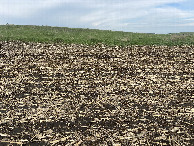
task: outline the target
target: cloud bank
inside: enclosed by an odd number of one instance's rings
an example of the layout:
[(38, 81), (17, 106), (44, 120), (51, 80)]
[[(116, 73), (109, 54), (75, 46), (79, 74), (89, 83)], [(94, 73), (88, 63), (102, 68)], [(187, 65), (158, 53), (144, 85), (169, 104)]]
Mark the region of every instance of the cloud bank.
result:
[(36, 0), (7, 0), (5, 1), (0, 1), (0, 24), (11, 23), (11, 24), (38, 25), (47, 25), (56, 26), (73, 27), (86, 28), (103, 29), (124, 31), (133, 32), (158, 33), (169, 33), (185, 31), (194, 31), (194, 8), (189, 6), (194, 5), (194, 1), (190, 0), (123, 0), (57, 0), (42, 0), (44, 1)]

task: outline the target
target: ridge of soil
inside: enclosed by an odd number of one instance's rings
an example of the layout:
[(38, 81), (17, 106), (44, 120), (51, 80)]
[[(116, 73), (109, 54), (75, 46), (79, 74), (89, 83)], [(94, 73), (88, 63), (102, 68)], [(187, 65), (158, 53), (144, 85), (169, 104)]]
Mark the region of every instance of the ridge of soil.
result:
[(172, 47), (162, 46), (148, 46), (110, 47), (102, 45), (91, 46), (54, 44), (26, 43), (18, 41), (11, 42), (1, 41), (0, 56), (0, 145), (6, 145), (10, 144), (19, 145), (25, 144), (36, 145), (115, 145), (192, 145), (194, 132), (193, 121), (194, 111), (192, 89), (194, 89), (194, 59), (193, 46), (176, 46)]

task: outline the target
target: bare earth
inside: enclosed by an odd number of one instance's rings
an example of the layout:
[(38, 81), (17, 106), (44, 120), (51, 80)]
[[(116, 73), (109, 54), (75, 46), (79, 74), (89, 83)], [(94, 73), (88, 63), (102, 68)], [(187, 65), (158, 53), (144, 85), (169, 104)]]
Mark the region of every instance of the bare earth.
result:
[(23, 144), (32, 145), (112, 145), (116, 146), (123, 145), (192, 145), (194, 141), (194, 125), (194, 96), (191, 91), (194, 89), (194, 46), (170, 47), (143, 46), (117, 47), (107, 47), (100, 44), (92, 47), (80, 45), (62, 45), (29, 43), (16, 42), (0, 42), (0, 145), (21, 145)]

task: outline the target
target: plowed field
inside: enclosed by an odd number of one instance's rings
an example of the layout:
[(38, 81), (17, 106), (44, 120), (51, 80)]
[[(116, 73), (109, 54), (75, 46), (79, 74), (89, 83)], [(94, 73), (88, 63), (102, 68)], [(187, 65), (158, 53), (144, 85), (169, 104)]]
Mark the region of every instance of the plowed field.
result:
[(194, 46), (176, 46), (172, 47), (162, 46), (145, 46), (111, 47), (100, 45), (90, 46), (54, 44), (26, 43), (16, 41), (8, 42), (2, 41), (0, 47), (0, 145), (19, 145), (23, 144), (36, 145), (115, 145), (192, 145), (194, 132), (193, 122), (194, 112), (194, 96), (191, 94), (194, 87)]

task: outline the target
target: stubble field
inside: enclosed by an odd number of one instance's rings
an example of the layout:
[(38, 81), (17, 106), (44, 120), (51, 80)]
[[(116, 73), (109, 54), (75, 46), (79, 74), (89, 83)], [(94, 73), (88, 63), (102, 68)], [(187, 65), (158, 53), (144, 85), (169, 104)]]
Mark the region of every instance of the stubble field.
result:
[(0, 141), (1, 145), (13, 144), (48, 145), (145, 145), (192, 145), (194, 132), (193, 122), (194, 111), (192, 90), (194, 87), (193, 81), (194, 73), (194, 55), (193, 50), (194, 46), (190, 45), (174, 46), (146, 46), (110, 47), (100, 44), (92, 46), (80, 45), (74, 45), (29, 43), (25, 43), (18, 41), (1, 41), (0, 56)]

